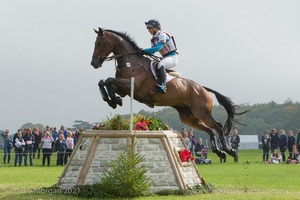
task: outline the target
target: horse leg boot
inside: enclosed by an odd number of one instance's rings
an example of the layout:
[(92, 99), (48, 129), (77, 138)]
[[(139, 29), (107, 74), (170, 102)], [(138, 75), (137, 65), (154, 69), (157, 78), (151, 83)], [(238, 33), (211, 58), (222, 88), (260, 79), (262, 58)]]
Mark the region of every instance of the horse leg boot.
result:
[(103, 100), (107, 102), (109, 105), (110, 106), (113, 108), (116, 108), (116, 104), (109, 99), (107, 92), (104, 86), (104, 82), (102, 79), (98, 84), (100, 92), (101, 95)]
[(159, 92), (164, 93), (165, 95), (166, 91), (166, 72), (164, 68), (164, 66), (161, 66), (158, 70), (159, 74), (158, 79), (159, 77), (159, 82), (160, 83), (156, 84), (156, 91)]
[(122, 99), (120, 97), (116, 96), (116, 95), (112, 87), (107, 87), (108, 94), (111, 99), (114, 103), (120, 105), (118, 106), (122, 106)]

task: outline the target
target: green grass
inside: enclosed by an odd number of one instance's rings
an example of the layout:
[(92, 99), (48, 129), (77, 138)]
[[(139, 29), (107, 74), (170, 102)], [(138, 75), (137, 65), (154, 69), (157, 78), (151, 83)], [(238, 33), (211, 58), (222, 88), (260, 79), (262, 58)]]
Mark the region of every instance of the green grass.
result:
[[(272, 164), (264, 164), (261, 162), (262, 158), (262, 154), (260, 150), (241, 150), (239, 153), (239, 163), (234, 163), (231, 157), (227, 157), (227, 163), (220, 163), (218, 158), (214, 154), (210, 153), (208, 158), (212, 159), (212, 164), (204, 165), (197, 165), (201, 175), (202, 175), (207, 183), (213, 184), (216, 188), (212, 194), (203, 194), (191, 196), (156, 196), (136, 198), (137, 199), (155, 200), (159, 199), (166, 200), (188, 199), (195, 200), (200, 198), (203, 199), (289, 199), (300, 199), (299, 183), (299, 165), (294, 165), (280, 164), (276, 165)], [(43, 167), (40, 160), (34, 159), (34, 167), (15, 167), (11, 164), (2, 164), (2, 157), (1, 155), (0, 180), (0, 199), (27, 200), (37, 199), (42, 200), (44, 199), (69, 200), (83, 199), (75, 196), (56, 194), (52, 194), (58, 191), (53, 191), (49, 195), (49, 191), (41, 190), (34, 191), (33, 189), (37, 188), (50, 187), (56, 183), (64, 168), (55, 166), (56, 154), (53, 154), (51, 160), (51, 167)]]

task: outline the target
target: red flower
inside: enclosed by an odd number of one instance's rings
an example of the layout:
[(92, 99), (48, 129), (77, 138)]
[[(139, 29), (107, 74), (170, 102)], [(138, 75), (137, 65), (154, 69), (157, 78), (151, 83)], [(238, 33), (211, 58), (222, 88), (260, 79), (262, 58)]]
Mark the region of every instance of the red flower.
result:
[(193, 156), (192, 156), (190, 151), (189, 153), (189, 151), (185, 149), (186, 150), (183, 150), (179, 152), (180, 156), (182, 162), (187, 162), (185, 161), (192, 160), (190, 161), (194, 160)]

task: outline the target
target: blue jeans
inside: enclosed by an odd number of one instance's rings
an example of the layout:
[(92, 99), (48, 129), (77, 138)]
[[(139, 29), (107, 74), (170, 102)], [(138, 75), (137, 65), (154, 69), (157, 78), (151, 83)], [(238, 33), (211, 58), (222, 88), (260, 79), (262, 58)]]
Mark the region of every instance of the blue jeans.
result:
[(11, 153), (11, 147), (7, 146), (4, 146), (4, 163), (6, 163), (6, 156), (8, 159), (8, 163), (10, 163)]
[(33, 158), (33, 147), (28, 147), (30, 148), (25, 148), (24, 155), (25, 153), (24, 164), (26, 167), (27, 165), (27, 163), (28, 153), (29, 155), (30, 166), (34, 165), (33, 164), (32, 160)]

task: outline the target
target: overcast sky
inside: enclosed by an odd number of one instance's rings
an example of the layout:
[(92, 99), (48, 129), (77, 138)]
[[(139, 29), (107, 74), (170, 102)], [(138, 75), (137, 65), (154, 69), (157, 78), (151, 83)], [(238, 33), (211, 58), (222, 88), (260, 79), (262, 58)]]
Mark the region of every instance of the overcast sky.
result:
[[(123, 107), (113, 110), (101, 98), (97, 84), (100, 79), (105, 79), (115, 74), (114, 62), (105, 62), (102, 68), (95, 70), (90, 64), (96, 36), (92, 28), (102, 27), (129, 33), (140, 47), (149, 47), (151, 37), (145, 27), (144, 22), (152, 18), (157, 18), (161, 23), (164, 30), (174, 35), (180, 54), (180, 60), (176, 69), (181, 72), (183, 76), (220, 92), (229, 97), (237, 104), (244, 104), (266, 103), (272, 101), (282, 103), (289, 98), (294, 101), (300, 101), (299, 87), (300, 83), (300, 1), (252, 0), (218, 0), (162, 1), (154, 0), (150, 1), (130, 0), (109, 1), (97, 0), (92, 1), (56, 0), (47, 1), (33, 0), (5, 0), (1, 2), (0, 13), (0, 99), (0, 129), (9, 129), (13, 132), (26, 122), (47, 124), (58, 127), (62, 124), (70, 128), (75, 120), (82, 120), (92, 122), (102, 121), (107, 116), (112, 116), (117, 113), (124, 114), (129, 114), (129, 97), (125, 98)], [(136, 101), (133, 108), (135, 113), (141, 109), (152, 110)]]

